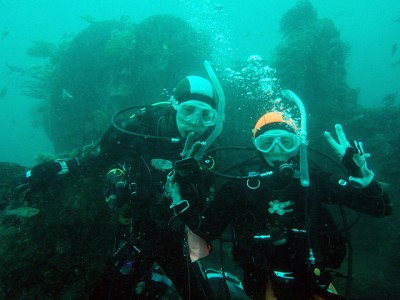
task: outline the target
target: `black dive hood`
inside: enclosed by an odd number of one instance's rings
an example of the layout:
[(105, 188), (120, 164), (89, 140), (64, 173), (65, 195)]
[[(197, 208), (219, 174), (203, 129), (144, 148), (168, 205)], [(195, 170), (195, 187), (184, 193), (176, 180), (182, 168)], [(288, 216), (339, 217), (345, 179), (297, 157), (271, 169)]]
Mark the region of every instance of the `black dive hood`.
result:
[[(222, 130), (223, 124), (225, 117), (225, 96), (221, 86), (217, 77), (209, 62), (204, 60), (204, 65), (207, 72), (210, 78), (211, 83), (216, 93), (217, 111), (217, 115), (216, 124), (214, 125), (214, 129), (210, 134), (207, 139), (203, 142), (201, 147), (194, 157), (195, 160), (199, 161), (210, 146), (220, 134)], [(111, 121), (112, 126), (119, 131), (124, 133), (128, 135), (131, 135), (148, 139), (155, 139), (169, 142), (174, 143), (180, 143), (186, 137), (168, 137), (149, 135), (140, 133), (123, 128), (117, 121), (120, 116), (128, 111), (137, 109), (144, 110), (147, 105), (134, 105), (122, 109), (117, 112), (112, 116)], [(149, 106), (170, 106), (172, 105), (170, 101), (165, 101), (152, 104)], [(136, 114), (132, 114), (129, 118), (134, 118)]]

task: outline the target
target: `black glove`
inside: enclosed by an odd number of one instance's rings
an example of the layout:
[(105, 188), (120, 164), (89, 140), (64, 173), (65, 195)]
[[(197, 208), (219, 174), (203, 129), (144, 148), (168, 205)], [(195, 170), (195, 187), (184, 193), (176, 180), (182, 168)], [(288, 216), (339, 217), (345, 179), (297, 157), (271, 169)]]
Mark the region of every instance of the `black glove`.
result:
[(79, 164), (78, 160), (74, 159), (69, 161), (59, 160), (51, 161), (40, 164), (27, 171), (25, 175), (19, 177), (15, 180), (14, 191), (17, 192), (23, 191), (28, 189), (35, 190), (43, 187), (51, 182), (59, 175), (70, 173), (69, 172), (70, 167), (74, 165)]
[(326, 131), (324, 134), (328, 141), (331, 146), (339, 156), (341, 159), (343, 164), (346, 168), (351, 176), (349, 177), (349, 181), (354, 185), (359, 188), (363, 188), (369, 185), (374, 177), (374, 173), (367, 167), (366, 158), (370, 157), (370, 154), (364, 152), (363, 143), (355, 141), (351, 143), (349, 143), (346, 137), (340, 124), (336, 124), (335, 127), (339, 142), (338, 144), (333, 138), (330, 133)]
[(361, 170), (359, 166), (355, 163), (354, 159), (354, 155), (356, 155), (360, 154), (356, 147), (355, 148), (354, 143), (350, 142), (351, 146), (347, 148), (346, 149), (344, 154), (342, 158), (341, 159), (343, 166), (346, 168), (350, 175), (356, 177), (361, 178), (362, 176)]

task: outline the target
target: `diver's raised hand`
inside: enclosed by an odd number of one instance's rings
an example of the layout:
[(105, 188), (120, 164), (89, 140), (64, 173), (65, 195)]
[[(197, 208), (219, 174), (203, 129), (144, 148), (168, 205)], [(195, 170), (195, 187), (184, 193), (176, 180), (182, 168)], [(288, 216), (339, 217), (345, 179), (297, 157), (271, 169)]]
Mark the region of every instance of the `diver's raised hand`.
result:
[(330, 145), (339, 157), (339, 159), (343, 157), (345, 153), (347, 148), (351, 146), (346, 137), (342, 127), (340, 124), (335, 124), (335, 128), (339, 143), (337, 143), (330, 133), (330, 132), (326, 131), (325, 130), (324, 135)]
[(370, 184), (375, 174), (369, 169), (368, 170), (366, 159), (371, 156), (369, 153), (365, 153), (362, 142), (354, 141), (351, 143), (347, 140), (342, 127), (340, 124), (336, 124), (335, 127), (338, 138), (339, 143), (335, 141), (331, 134), (325, 130), (324, 135), (330, 145), (340, 158), (343, 164), (346, 168), (351, 176), (349, 178), (350, 182), (359, 187), (363, 188)]
[(187, 137), (185, 143), (184, 148), (180, 154), (183, 159), (188, 158), (192, 158), (200, 149), (203, 145), (203, 142), (197, 141), (196, 142), (196, 137), (194, 132), (190, 132)]

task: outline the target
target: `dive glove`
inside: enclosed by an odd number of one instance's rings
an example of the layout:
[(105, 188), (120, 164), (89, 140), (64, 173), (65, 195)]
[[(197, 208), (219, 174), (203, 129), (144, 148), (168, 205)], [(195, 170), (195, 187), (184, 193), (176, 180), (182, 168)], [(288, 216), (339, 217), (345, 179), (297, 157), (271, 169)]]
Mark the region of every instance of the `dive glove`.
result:
[(330, 145), (340, 158), (343, 164), (348, 171), (350, 175), (349, 180), (352, 184), (359, 188), (363, 188), (369, 185), (374, 177), (374, 173), (369, 169), (367, 165), (366, 158), (372, 156), (368, 153), (365, 153), (363, 147), (363, 143), (355, 141), (351, 143), (347, 140), (342, 127), (340, 124), (336, 124), (335, 128), (339, 143), (335, 141), (329, 132), (325, 131), (324, 135)]
[(79, 166), (79, 162), (77, 159), (67, 160), (57, 159), (57, 160), (46, 162), (33, 167), (32, 169), (27, 171), (24, 176), (19, 177), (16, 181), (16, 183), (14, 186), (14, 191), (17, 192), (27, 190), (29, 189), (34, 190), (39, 188), (47, 184), (57, 177), (55, 176), (60, 175), (69, 173), (71, 167)]

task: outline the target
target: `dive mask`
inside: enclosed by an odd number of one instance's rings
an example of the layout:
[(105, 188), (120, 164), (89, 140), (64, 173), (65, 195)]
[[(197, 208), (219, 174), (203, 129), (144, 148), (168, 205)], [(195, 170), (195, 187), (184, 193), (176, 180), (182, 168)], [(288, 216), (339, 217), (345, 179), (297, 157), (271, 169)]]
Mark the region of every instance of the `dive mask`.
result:
[(291, 153), (296, 152), (300, 144), (300, 139), (298, 135), (288, 132), (284, 130), (271, 130), (255, 138), (254, 143), (257, 150), (263, 153), (267, 153), (273, 149), (275, 145), (278, 145), (281, 149), (287, 153)]
[(217, 111), (208, 104), (201, 101), (195, 100), (188, 100), (176, 105), (174, 105), (174, 109), (177, 110), (178, 116), (181, 119), (186, 122), (193, 122), (194, 119), (201, 124), (207, 127), (215, 125), (216, 121)]

